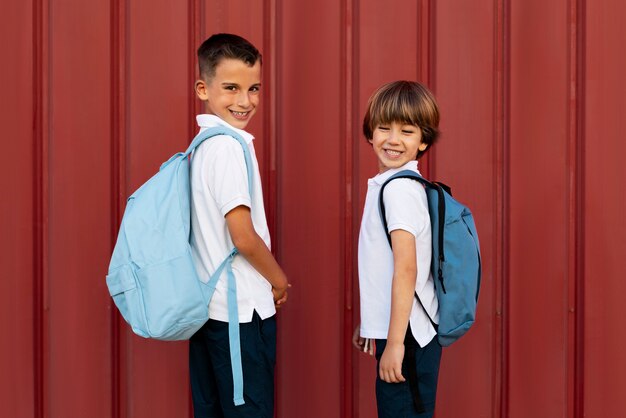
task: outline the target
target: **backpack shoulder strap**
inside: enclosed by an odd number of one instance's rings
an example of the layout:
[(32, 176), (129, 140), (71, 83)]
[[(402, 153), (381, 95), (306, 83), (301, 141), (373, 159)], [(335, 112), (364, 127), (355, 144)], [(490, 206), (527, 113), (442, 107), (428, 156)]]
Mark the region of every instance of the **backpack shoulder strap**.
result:
[(252, 167), (252, 160), (248, 145), (242, 136), (230, 128), (223, 126), (218, 126), (205, 129), (196, 135), (183, 155), (187, 157), (201, 144), (207, 139), (215, 136), (226, 135), (236, 139), (242, 147), (247, 170), (248, 182), (250, 195), (252, 195), (253, 174)]
[[(240, 405), (244, 404), (243, 391), (243, 374), (241, 360), (240, 340), (236, 286), (235, 276), (232, 270), (232, 261), (238, 251), (235, 247), (220, 265), (203, 288), (203, 293), (205, 293), (206, 300), (210, 301), (218, 281), (224, 269), (226, 269), (227, 275), (227, 298), (228, 316), (229, 320), (228, 325), (228, 329), (230, 345), (230, 355), (232, 367), (234, 405)], [(251, 197), (253, 190), (253, 181), (252, 160), (249, 148), (243, 137), (233, 130), (223, 126), (219, 126), (206, 129), (198, 134), (193, 140), (184, 154), (184, 157), (188, 157), (199, 145), (209, 138), (220, 135), (227, 135), (237, 140), (242, 147), (247, 171), (249, 190)]]
[[(392, 181), (399, 178), (409, 178), (418, 181), (426, 187), (440, 189), (437, 185), (425, 179), (415, 172), (410, 170), (403, 170), (393, 175), (382, 184), (379, 196), (379, 212), (385, 233), (390, 246), (392, 247), (391, 237), (388, 231), (388, 227), (386, 219), (386, 213), (384, 205), (383, 193), (386, 186)], [(438, 330), (438, 326), (431, 317), (425, 308), (416, 291), (414, 295), (428, 318), (431, 324), (436, 331)], [(444, 214), (445, 212), (445, 205), (443, 205)]]
[(412, 179), (418, 181), (426, 187), (434, 187), (432, 183), (422, 177), (414, 171), (410, 170), (403, 170), (393, 175), (388, 179), (384, 182), (381, 188), (379, 196), (379, 212), (386, 236), (391, 247), (391, 237), (388, 231), (388, 227), (386, 219), (386, 210), (385, 210), (383, 194), (386, 187), (390, 182), (396, 179), (403, 178), (407, 178)]

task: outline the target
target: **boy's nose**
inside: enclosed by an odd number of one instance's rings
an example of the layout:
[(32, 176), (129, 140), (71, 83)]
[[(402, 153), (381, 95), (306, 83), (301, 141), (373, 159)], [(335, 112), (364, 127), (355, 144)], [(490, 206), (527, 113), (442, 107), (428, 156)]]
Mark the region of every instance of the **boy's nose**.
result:
[(237, 105), (238, 105), (244, 108), (248, 108), (250, 106), (250, 102), (251, 102), (248, 94), (246, 93), (241, 93), (238, 98)]
[(392, 143), (397, 143), (398, 141), (398, 133), (397, 133), (392, 130), (388, 133), (387, 142)]

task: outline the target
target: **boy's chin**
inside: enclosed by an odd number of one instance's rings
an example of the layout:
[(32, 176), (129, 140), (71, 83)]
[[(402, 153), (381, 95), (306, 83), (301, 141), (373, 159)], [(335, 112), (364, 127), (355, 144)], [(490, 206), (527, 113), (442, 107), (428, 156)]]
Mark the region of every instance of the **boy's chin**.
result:
[(227, 122), (232, 126), (239, 129), (244, 130), (252, 119), (251, 115), (247, 120), (241, 120), (233, 117), (229, 117), (226, 121)]

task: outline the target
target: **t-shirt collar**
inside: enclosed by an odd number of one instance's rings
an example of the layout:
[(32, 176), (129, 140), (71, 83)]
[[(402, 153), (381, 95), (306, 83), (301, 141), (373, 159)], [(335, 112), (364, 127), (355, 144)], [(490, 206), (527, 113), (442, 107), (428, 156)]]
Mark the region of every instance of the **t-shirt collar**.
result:
[(393, 175), (401, 171), (406, 170), (411, 170), (416, 172), (421, 175), (418, 169), (418, 160), (413, 160), (408, 162), (399, 168), (395, 168), (389, 169), (383, 172), (378, 174), (372, 178), (369, 179), (368, 182), (369, 185), (381, 185), (388, 179)]
[(254, 140), (254, 136), (244, 130), (240, 129), (234, 127), (215, 115), (209, 114), (201, 114), (196, 116), (197, 123), (201, 131), (204, 129), (219, 126), (224, 126), (229, 128), (240, 134), (243, 137), (247, 144), (249, 144)]

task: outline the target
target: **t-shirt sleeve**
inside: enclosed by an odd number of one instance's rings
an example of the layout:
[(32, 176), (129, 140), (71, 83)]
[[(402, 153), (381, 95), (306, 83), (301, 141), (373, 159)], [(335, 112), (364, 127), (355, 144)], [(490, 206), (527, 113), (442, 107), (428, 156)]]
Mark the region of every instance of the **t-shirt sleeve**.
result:
[(384, 190), (383, 200), (385, 205), (386, 215), (386, 219), (389, 233), (395, 230), (404, 230), (417, 237), (426, 227), (430, 221), (425, 191), (422, 185), (415, 180), (407, 179), (398, 179), (389, 183)]
[(243, 205), (251, 208), (251, 201), (248, 182), (248, 178), (243, 149), (239, 142), (235, 139), (228, 136), (220, 136), (211, 139), (214, 143), (211, 144), (211, 151), (204, 166), (203, 175), (203, 180), (208, 186), (223, 216), (236, 207)]

